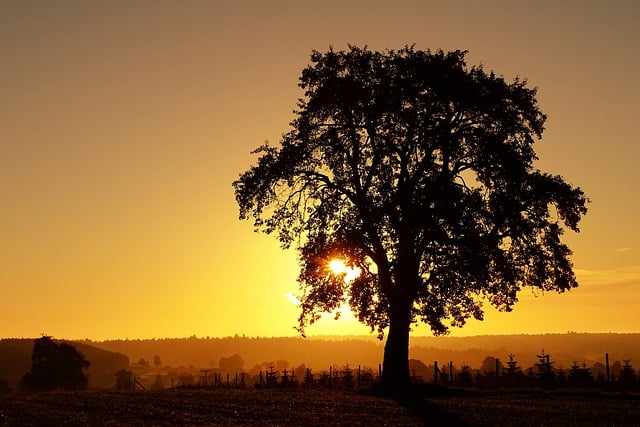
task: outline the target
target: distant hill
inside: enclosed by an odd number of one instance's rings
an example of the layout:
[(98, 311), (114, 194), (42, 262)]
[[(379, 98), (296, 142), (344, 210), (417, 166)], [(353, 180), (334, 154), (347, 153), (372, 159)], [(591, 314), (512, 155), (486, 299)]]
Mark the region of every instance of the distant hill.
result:
[[(285, 359), (293, 367), (303, 364), (316, 370), (347, 363), (353, 366), (361, 365), (375, 368), (382, 361), (383, 343), (371, 337), (365, 336), (301, 338), (297, 337), (261, 338), (240, 337), (210, 338), (198, 338), (194, 336), (187, 338), (176, 338), (137, 340), (114, 340), (98, 342), (87, 341), (90, 345), (128, 355), (132, 362), (137, 362), (141, 357), (150, 363), (155, 355), (160, 356), (163, 364), (174, 367), (191, 366), (202, 368), (217, 368), (221, 358), (239, 354), (244, 361), (243, 369), (250, 370), (253, 366)], [(492, 356), (505, 361), (512, 352), (522, 367), (532, 366), (537, 360), (535, 356), (543, 350), (549, 354), (558, 367), (568, 367), (574, 362), (591, 364), (604, 361), (605, 353), (609, 353), (610, 361), (629, 359), (640, 368), (640, 333), (623, 334), (566, 333), (562, 334), (479, 336), (465, 337), (411, 337), (410, 357), (421, 360), (427, 364), (437, 361), (444, 363), (451, 361), (458, 366), (465, 364), (478, 368), (486, 356)]]
[[(110, 388), (115, 386), (115, 372), (130, 365), (128, 357), (123, 354), (117, 353), (79, 342), (68, 341), (80, 351), (91, 364), (87, 372), (89, 376), (89, 387), (94, 388)], [(10, 388), (15, 388), (22, 378), (31, 368), (31, 356), (34, 344), (34, 339), (0, 339), (0, 378), (9, 382)]]

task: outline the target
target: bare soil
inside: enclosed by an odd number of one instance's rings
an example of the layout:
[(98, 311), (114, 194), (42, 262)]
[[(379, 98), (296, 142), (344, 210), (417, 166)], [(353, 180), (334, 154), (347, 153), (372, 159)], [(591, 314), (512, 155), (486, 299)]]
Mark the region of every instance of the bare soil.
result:
[(219, 390), (174, 390), (135, 392), (95, 391), (36, 393), (12, 393), (0, 394), (0, 426), (164, 426), (185, 425), (240, 426), (324, 426), (331, 425), (354, 426), (419, 426), (424, 425), (477, 426), (640, 426), (640, 400), (637, 396), (594, 393), (589, 394), (571, 393), (519, 392), (515, 394), (506, 392), (476, 392), (415, 393), (401, 398), (390, 398), (357, 392), (330, 390)]

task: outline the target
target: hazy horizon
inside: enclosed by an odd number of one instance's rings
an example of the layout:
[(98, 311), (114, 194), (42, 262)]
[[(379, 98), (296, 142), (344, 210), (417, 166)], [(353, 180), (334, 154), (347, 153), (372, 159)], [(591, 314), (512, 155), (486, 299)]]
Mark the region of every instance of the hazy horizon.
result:
[[(298, 338), (302, 340), (344, 340), (359, 339), (363, 340), (383, 343), (385, 339), (379, 340), (376, 334), (308, 334), (305, 338), (298, 334), (294, 335), (263, 336), (240, 334), (213, 336), (200, 336), (194, 334), (183, 336), (160, 336), (138, 337), (131, 336), (98, 338), (86, 337), (73, 337), (57, 336), (47, 335), (56, 340), (97, 342), (95, 343), (110, 341), (136, 341), (169, 340), (202, 339), (281, 339)], [(523, 336), (536, 337), (566, 335), (605, 335), (610, 336), (621, 335), (639, 335), (640, 331), (619, 332), (609, 331), (592, 332), (586, 331), (567, 331), (563, 332), (551, 332), (517, 333), (460, 335), (443, 335), (439, 336), (427, 335), (420, 335), (412, 334), (411, 339), (417, 340), (424, 339), (445, 340), (449, 339), (480, 338), (493, 338)], [(7, 339), (36, 339), (48, 334), (41, 334), (37, 336), (0, 336), (0, 340)]]

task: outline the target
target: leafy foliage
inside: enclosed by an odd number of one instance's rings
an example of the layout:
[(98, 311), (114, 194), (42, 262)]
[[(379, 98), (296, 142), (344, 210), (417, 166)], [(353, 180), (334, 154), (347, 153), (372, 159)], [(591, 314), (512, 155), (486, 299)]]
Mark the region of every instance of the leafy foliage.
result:
[(32, 356), (32, 369), (23, 377), (23, 384), (30, 389), (36, 391), (49, 391), (57, 389), (70, 390), (77, 390), (86, 389), (88, 384), (88, 378), (83, 371), (89, 367), (90, 362), (85, 359), (83, 354), (72, 345), (65, 342), (57, 343), (48, 335), (35, 340)]
[[(277, 234), (284, 248), (294, 245), (299, 250), (301, 299), (300, 331), (346, 301), (360, 320), (381, 336), (387, 327), (395, 325), (403, 337), (393, 343), (408, 342), (409, 325), (422, 320), (437, 334), (447, 333), (449, 325), (462, 326), (468, 318), (483, 319), (482, 300), (487, 300), (498, 309), (511, 310), (522, 287), (528, 286), (545, 291), (564, 291), (577, 286), (570, 259), (571, 251), (560, 239), (565, 227), (578, 232), (578, 221), (586, 212), (586, 196), (559, 177), (536, 170), (533, 144), (543, 133), (546, 117), (538, 108), (535, 89), (528, 88), (526, 80), (516, 79), (511, 83), (479, 66), (467, 67), (464, 51), (420, 51), (408, 46), (398, 51), (376, 52), (352, 46), (346, 51), (312, 52), (312, 64), (303, 70), (300, 82), (305, 97), (299, 101), (295, 119), (277, 148), (266, 144), (256, 150), (258, 162), (233, 183), (241, 219), (253, 218), (255, 230)], [(363, 272), (350, 283), (328, 271), (327, 262), (340, 257)]]
[(244, 364), (244, 361), (239, 354), (235, 354), (228, 357), (221, 357), (218, 365), (220, 370), (224, 372), (236, 372), (241, 371)]

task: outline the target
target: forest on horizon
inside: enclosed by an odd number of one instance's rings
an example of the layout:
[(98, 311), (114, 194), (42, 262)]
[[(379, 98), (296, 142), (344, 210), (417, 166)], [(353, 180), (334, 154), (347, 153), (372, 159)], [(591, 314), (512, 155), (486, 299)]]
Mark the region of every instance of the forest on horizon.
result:
[[(163, 378), (165, 388), (175, 378), (192, 375), (196, 382), (198, 375), (205, 371), (230, 374), (246, 373), (253, 377), (274, 367), (276, 371), (295, 370), (300, 375), (308, 368), (317, 374), (333, 368), (334, 372), (349, 367), (376, 373), (382, 360), (384, 342), (368, 336), (294, 337), (253, 337), (239, 336), (216, 338), (191, 336), (186, 338), (127, 339), (100, 341), (83, 340), (79, 341), (57, 340), (71, 342), (91, 363), (88, 371), (90, 388), (113, 388), (116, 371), (129, 369), (147, 386), (152, 387), (159, 378)], [(548, 355), (553, 368), (566, 371), (575, 366), (586, 367), (594, 376), (601, 375), (607, 353), (611, 362), (613, 375), (618, 375), (623, 365), (640, 366), (640, 333), (568, 333), (562, 334), (474, 336), (468, 337), (413, 337), (410, 349), (410, 365), (426, 380), (432, 377), (435, 365), (443, 367), (451, 365), (458, 371), (465, 367), (485, 370), (497, 360), (504, 367), (512, 356), (523, 372), (539, 363), (541, 354)], [(4, 381), (5, 387), (15, 388), (30, 366), (31, 354), (35, 340), (30, 338), (0, 338), (0, 384)]]
[[(384, 342), (376, 339), (372, 336), (332, 336), (305, 338), (297, 337), (250, 337), (237, 335), (232, 337), (214, 338), (199, 338), (195, 336), (184, 338), (127, 339), (96, 341), (86, 340), (81, 342), (95, 347), (128, 355), (132, 365), (142, 360), (149, 362), (157, 355), (165, 366), (180, 367), (217, 368), (222, 359), (238, 355), (242, 361), (242, 370), (249, 370), (258, 365), (274, 364), (278, 361), (285, 361), (291, 366), (302, 364), (315, 369), (322, 369), (334, 365), (343, 365), (377, 367), (382, 360)], [(517, 335), (492, 335), (461, 337), (411, 337), (410, 358), (420, 360), (427, 364), (434, 362), (464, 364), (474, 367), (480, 365), (485, 357), (491, 356), (505, 361), (509, 354), (514, 354), (521, 366), (533, 365), (541, 351), (549, 354), (558, 367), (569, 367), (573, 362), (591, 364), (603, 361), (607, 352), (612, 360), (629, 360), (640, 364), (640, 333), (569, 333), (563, 334)]]

